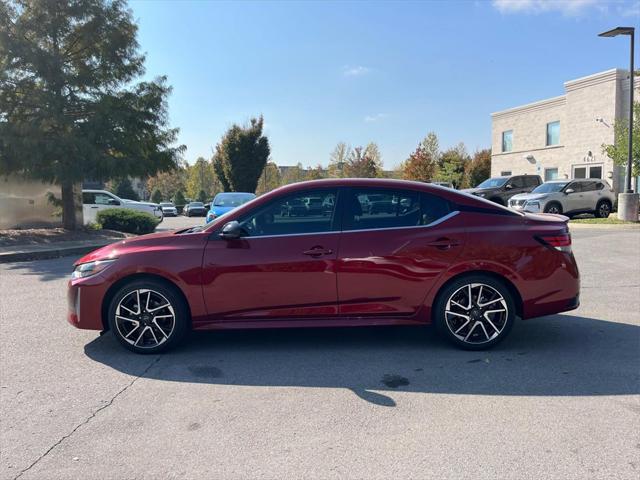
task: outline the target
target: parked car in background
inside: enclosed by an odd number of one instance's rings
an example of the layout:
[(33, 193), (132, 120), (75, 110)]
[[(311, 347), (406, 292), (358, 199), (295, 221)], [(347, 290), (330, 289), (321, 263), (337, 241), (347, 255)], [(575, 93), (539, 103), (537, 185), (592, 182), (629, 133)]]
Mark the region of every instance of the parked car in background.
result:
[(145, 212), (150, 214), (162, 221), (163, 215), (162, 211), (157, 204), (122, 199), (110, 192), (103, 190), (82, 189), (83, 203), (83, 215), (85, 224), (96, 221), (97, 212), (111, 208), (127, 208)]
[(498, 204), (507, 206), (510, 198), (517, 194), (530, 192), (535, 188), (542, 184), (542, 178), (538, 175), (516, 175), (512, 176), (503, 176), (490, 178), (484, 181), (474, 188), (464, 189), (461, 191), (481, 197)]
[(241, 192), (223, 192), (217, 194), (212, 201), (206, 216), (206, 224), (242, 205), (256, 198), (255, 193)]
[(163, 212), (164, 216), (177, 217), (178, 213), (176, 206), (171, 202), (161, 202), (159, 205), (161, 208)]
[(378, 194), (372, 195), (367, 195), (368, 199), (368, 213), (373, 214), (392, 213), (395, 211), (395, 207), (393, 203), (393, 199), (387, 196), (382, 195)]
[(307, 213), (307, 208), (304, 199), (295, 198), (287, 201), (283, 203), (281, 211), (282, 216), (287, 216), (291, 217), (298, 216), (305, 216)]
[[(327, 179), (291, 184), (270, 192), (205, 226), (132, 238), (98, 249), (77, 261), (68, 288), (69, 323), (81, 329), (110, 330), (120, 344), (136, 353), (157, 353), (178, 344), (189, 330), (254, 328), (392, 325), (424, 325), (434, 323), (443, 336), (461, 348), (478, 350), (494, 346), (508, 335), (517, 317), (525, 319), (576, 309), (579, 304), (579, 276), (571, 245), (566, 216), (524, 214), (472, 196), (426, 184), (385, 179)], [(315, 198), (334, 198), (332, 212), (296, 217), (282, 216), (284, 204)], [(359, 198), (382, 197), (388, 204), (405, 205), (407, 210), (365, 215)]]
[(582, 213), (592, 213), (599, 218), (607, 218), (612, 211), (615, 203), (615, 195), (610, 186), (604, 179), (575, 179), (573, 180), (556, 180), (547, 182), (539, 186), (530, 193), (514, 195), (509, 201), (509, 207), (517, 210), (535, 213), (542, 212), (546, 213), (561, 214), (569, 216)]
[(306, 215), (311, 215), (309, 216), (321, 214), (325, 211), (324, 204), (324, 198), (320, 197), (309, 197), (305, 199)]
[(183, 214), (189, 217), (196, 216), (205, 216), (207, 212), (203, 202), (190, 202), (184, 207)]

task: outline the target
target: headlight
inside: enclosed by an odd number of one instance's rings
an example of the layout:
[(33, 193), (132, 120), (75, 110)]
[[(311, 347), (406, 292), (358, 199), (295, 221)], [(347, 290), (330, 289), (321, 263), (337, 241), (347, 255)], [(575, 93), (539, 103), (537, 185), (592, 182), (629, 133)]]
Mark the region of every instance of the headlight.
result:
[(533, 202), (527, 202), (526, 205), (527, 207), (534, 208), (539, 210), (540, 208), (540, 203), (537, 201)]
[(102, 260), (85, 263), (76, 266), (72, 274), (72, 279), (84, 278), (95, 275), (106, 269), (107, 267), (115, 261), (115, 259), (111, 259), (107, 260)]

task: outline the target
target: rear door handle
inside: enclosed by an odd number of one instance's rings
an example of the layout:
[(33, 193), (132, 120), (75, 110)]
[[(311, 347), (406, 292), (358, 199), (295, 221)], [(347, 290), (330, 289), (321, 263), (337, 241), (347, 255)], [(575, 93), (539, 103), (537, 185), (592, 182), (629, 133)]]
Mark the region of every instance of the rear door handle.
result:
[(442, 250), (447, 250), (453, 247), (459, 246), (459, 242), (455, 240), (447, 238), (439, 238), (426, 244), (430, 246)]
[(324, 255), (329, 255), (333, 253), (334, 252), (330, 249), (324, 249), (326, 248), (320, 246), (316, 246), (311, 249), (303, 251), (303, 255), (308, 255), (314, 257), (318, 257)]

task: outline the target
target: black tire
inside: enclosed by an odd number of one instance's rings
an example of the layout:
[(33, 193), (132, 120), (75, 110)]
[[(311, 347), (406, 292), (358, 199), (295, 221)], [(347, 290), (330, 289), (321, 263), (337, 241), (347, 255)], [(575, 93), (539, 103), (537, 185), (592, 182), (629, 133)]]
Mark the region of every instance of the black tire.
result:
[(563, 214), (563, 209), (560, 203), (556, 202), (551, 202), (546, 205), (544, 209), (544, 213)]
[[(435, 305), (432, 318), (439, 333), (456, 346), (466, 350), (483, 350), (491, 348), (500, 342), (509, 334), (515, 321), (516, 311), (516, 305), (512, 293), (503, 282), (491, 276), (483, 274), (471, 274), (458, 278), (446, 286), (439, 292)], [(454, 312), (456, 300), (468, 298), (468, 285), (472, 285), (472, 305), (474, 296), (482, 295), (482, 300), (476, 298), (476, 303), (487, 304), (482, 308), (474, 306), (468, 310), (458, 309), (463, 314), (458, 317)], [(447, 313), (447, 304), (453, 309)], [(503, 313), (497, 311), (502, 308), (507, 310)], [(466, 311), (468, 319), (462, 318)], [(495, 313), (485, 313), (493, 309)], [(463, 302), (465, 307), (470, 304), (467, 302)]]
[(607, 200), (601, 200), (597, 203), (596, 207), (596, 211), (595, 209), (594, 215), (599, 218), (608, 218), (611, 212), (612, 208), (611, 203)]
[[(154, 354), (166, 351), (178, 345), (184, 338), (189, 328), (189, 313), (183, 297), (170, 284), (154, 279), (141, 279), (131, 281), (118, 290), (110, 302), (108, 313), (108, 321), (111, 332), (122, 345), (133, 352), (143, 354)], [(154, 292), (146, 300), (143, 293), (139, 294), (141, 308), (137, 308), (141, 314), (136, 314), (135, 309), (127, 311), (123, 303), (120, 308), (120, 314), (117, 319), (118, 307), (123, 300), (135, 302), (136, 291), (146, 291)], [(146, 313), (145, 305), (153, 305), (152, 309), (165, 316), (172, 314), (174, 317), (170, 323), (160, 323), (152, 313)], [(168, 302), (171, 308), (167, 307), (159, 309), (157, 300), (162, 298)], [(141, 340), (131, 343), (137, 336), (142, 323), (143, 329)], [(130, 339), (125, 338), (127, 333), (131, 335)], [(164, 331), (164, 339), (159, 333)], [(124, 314), (129, 321), (123, 320)], [(160, 339), (154, 343), (153, 338)], [(165, 322), (169, 319), (165, 318), (161, 322)], [(135, 328), (135, 321), (139, 323)], [(148, 317), (154, 317), (151, 321)]]

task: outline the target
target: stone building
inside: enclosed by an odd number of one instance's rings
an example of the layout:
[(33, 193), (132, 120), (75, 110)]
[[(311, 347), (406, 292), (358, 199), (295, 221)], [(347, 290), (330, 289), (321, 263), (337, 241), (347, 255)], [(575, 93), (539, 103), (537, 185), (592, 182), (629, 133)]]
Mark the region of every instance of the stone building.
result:
[[(602, 178), (608, 181), (617, 192), (624, 189), (624, 168), (616, 165), (602, 152), (602, 144), (611, 144), (614, 140), (613, 124), (616, 120), (628, 118), (629, 106), (629, 72), (619, 68), (564, 82), (564, 95), (492, 113), (492, 176), (516, 174), (539, 174), (545, 180), (569, 178)], [(635, 77), (635, 98), (640, 100), (640, 78)], [(637, 192), (638, 178), (632, 181)]]

